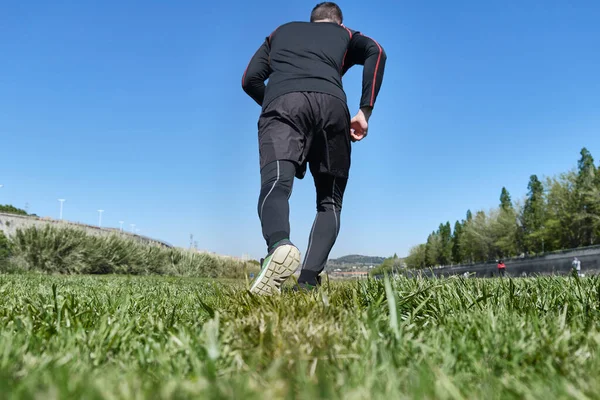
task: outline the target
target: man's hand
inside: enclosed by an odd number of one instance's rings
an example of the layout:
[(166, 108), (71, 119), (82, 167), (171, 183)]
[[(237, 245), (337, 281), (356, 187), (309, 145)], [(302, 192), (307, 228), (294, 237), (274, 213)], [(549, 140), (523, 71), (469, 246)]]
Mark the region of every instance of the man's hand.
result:
[(369, 107), (362, 107), (358, 112), (351, 120), (350, 133), (351, 138), (352, 142), (356, 142), (361, 140), (368, 135), (368, 121), (371, 115), (372, 109)]

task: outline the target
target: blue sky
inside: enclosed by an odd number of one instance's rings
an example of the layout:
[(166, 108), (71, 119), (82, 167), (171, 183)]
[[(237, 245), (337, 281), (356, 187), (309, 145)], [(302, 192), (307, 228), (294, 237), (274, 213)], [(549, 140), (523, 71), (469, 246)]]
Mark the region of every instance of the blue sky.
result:
[[(265, 250), (255, 206), (260, 187), (256, 124), (260, 108), (241, 90), (240, 79), (251, 55), (275, 27), (291, 20), (307, 20), (316, 1), (295, 1), (273, 8), (274, 1), (230, 2), (154, 2), (109, 0), (101, 2), (14, 1), (3, 4), (0, 19), (0, 164), (0, 203), (24, 207), (42, 216), (59, 217), (59, 198), (65, 198), (64, 219), (97, 224), (99, 208), (104, 209), (103, 226), (135, 223), (142, 233), (185, 247), (192, 232), (200, 248), (225, 254), (260, 258)], [(525, 195), (529, 175), (549, 176), (573, 168), (584, 145), (600, 161), (600, 2), (530, 1), (517, 2), (445, 1), (340, 1), (346, 25), (378, 40), (388, 54), (385, 78), (370, 124), (370, 137), (354, 146), (351, 178), (346, 192), (340, 235), (330, 257), (354, 253), (377, 255), (406, 254), (411, 246), (422, 242), (441, 222), (463, 218), (466, 210), (488, 209), (497, 205), (502, 185), (517, 199)], [(315, 211), (312, 179), (295, 182), (291, 205), (292, 240), (304, 251)], [(356, 111), (360, 94), (361, 67), (355, 67), (343, 78), (352, 114)]]

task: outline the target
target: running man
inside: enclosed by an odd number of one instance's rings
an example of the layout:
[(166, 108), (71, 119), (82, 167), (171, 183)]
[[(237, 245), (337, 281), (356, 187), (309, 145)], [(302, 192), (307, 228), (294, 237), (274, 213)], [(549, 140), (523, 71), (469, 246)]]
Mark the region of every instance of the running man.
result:
[[(367, 136), (369, 120), (382, 83), (386, 59), (385, 51), (376, 41), (344, 26), (342, 11), (334, 2), (323, 2), (313, 8), (309, 22), (293, 22), (282, 25), (268, 36), (253, 56), (242, 78), (242, 89), (262, 108), (258, 123), (261, 188), (257, 209), (267, 247), (267, 256), (261, 261), (261, 271), (252, 284), (250, 291), (259, 294), (279, 293), (282, 284), (300, 266), (300, 251), (290, 240), (289, 205), (294, 179), (303, 179), (308, 165), (315, 184), (317, 213), (310, 234), (307, 250), (298, 283), (300, 288), (311, 289), (320, 284), (320, 277), (339, 232), (342, 203), (351, 164), (351, 142), (357, 142)], [(358, 113), (351, 119), (341, 77), (354, 65), (363, 65), (362, 92)]]

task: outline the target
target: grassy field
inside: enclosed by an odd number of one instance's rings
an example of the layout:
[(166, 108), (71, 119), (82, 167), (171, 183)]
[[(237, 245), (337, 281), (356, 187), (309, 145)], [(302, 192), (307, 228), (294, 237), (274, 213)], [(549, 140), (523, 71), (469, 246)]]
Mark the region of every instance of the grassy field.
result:
[(600, 393), (600, 278), (555, 278), (488, 280), (471, 279), (371, 281), (336, 283), (316, 294), (288, 293), (272, 298), (257, 298), (246, 293), (240, 281), (215, 281), (192, 278), (105, 276), (53, 276), (27, 275), (0, 275), (0, 397), (52, 399), (78, 398), (93, 399), (181, 398), (294, 399), (438, 398), (442, 399), (553, 398), (597, 398)]

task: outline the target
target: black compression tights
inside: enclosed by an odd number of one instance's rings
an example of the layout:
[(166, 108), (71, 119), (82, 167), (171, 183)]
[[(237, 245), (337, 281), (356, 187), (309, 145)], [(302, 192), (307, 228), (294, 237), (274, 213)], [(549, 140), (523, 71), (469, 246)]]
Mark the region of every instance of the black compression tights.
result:
[[(347, 179), (335, 178), (329, 175), (314, 173), (313, 176), (316, 190), (317, 212), (311, 231), (299, 281), (301, 283), (307, 283), (315, 285), (319, 282), (319, 275), (325, 267), (330, 252), (335, 242), (340, 229), (340, 219), (344, 192), (346, 187)], [(296, 169), (296, 164), (288, 161), (275, 161), (265, 166), (261, 171), (261, 190), (258, 205), (258, 214), (261, 221), (263, 234), (269, 249), (280, 240), (290, 238), (289, 208), (289, 197), (291, 196)]]

